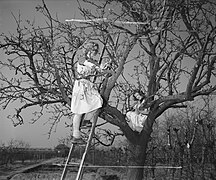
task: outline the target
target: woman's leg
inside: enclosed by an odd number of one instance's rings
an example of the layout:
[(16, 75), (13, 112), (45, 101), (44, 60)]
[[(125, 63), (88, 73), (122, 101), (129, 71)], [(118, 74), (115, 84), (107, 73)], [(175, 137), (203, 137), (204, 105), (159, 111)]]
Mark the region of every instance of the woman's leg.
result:
[(80, 131), (80, 126), (81, 120), (83, 115), (81, 114), (75, 114), (73, 120), (73, 137), (78, 138), (82, 137), (81, 136)]

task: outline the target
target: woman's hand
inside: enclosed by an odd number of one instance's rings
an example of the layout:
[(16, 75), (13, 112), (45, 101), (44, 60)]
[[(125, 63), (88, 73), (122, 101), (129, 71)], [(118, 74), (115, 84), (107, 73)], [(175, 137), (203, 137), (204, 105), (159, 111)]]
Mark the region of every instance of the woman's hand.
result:
[(103, 70), (106, 70), (110, 68), (110, 64), (111, 63), (107, 62), (103, 64), (100, 64), (100, 68)]
[(87, 61), (91, 62), (93, 64), (98, 67), (100, 67), (100, 66), (96, 60), (92, 59), (87, 59)]

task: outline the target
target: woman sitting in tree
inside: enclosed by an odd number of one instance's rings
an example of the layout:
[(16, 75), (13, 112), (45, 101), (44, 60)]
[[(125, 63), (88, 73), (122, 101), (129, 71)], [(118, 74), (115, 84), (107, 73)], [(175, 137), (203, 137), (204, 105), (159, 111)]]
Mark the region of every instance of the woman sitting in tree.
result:
[(133, 93), (134, 100), (136, 101), (136, 102), (134, 106), (133, 105), (132, 110), (127, 112), (126, 115), (127, 121), (130, 127), (133, 131), (136, 131), (140, 133), (142, 131), (144, 123), (147, 118), (148, 113), (148, 109), (145, 109), (141, 111), (139, 109), (141, 105), (145, 102), (146, 97), (144, 93), (142, 91), (138, 90)]

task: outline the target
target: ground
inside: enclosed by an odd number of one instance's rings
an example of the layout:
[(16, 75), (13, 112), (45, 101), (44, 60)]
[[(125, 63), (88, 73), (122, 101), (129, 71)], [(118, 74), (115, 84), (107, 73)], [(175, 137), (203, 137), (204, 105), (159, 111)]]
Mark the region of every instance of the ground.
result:
[[(62, 159), (56, 158), (50, 160), (34, 163), (36, 162), (26, 162), (25, 164), (19, 163), (9, 164), (6, 166), (0, 166), (0, 180), (51, 180), (59, 180), (61, 176), (63, 171), (63, 167), (54, 166), (50, 165), (50, 166), (46, 163), (51, 164), (51, 162), (57, 162), (62, 161)], [(86, 168), (84, 172), (83, 179), (84, 180), (94, 180), (96, 179), (101, 180), (100, 178), (96, 178), (98, 173), (98, 169), (91, 169)], [(65, 180), (72, 180), (76, 178), (78, 167), (73, 167), (75, 168), (70, 168), (67, 173), (66, 176)], [(118, 176), (121, 176), (121, 180), (122, 180), (126, 179), (121, 175), (123, 174), (118, 173)], [(103, 174), (104, 170), (103, 169), (99, 171), (99, 174)]]

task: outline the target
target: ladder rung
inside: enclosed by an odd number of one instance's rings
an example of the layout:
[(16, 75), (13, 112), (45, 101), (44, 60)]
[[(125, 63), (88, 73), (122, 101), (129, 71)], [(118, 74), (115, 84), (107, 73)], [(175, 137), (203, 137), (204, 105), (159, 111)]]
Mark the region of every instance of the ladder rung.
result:
[[(66, 164), (56, 163), (51, 164), (55, 166), (61, 166), (59, 167), (64, 166), (65, 166), (65, 165), (69, 167), (73, 167), (78, 166), (81, 164), (79, 163), (70, 163), (68, 164), (64, 163)], [(86, 167), (89, 165), (84, 165), (83, 168), (85, 166)]]

